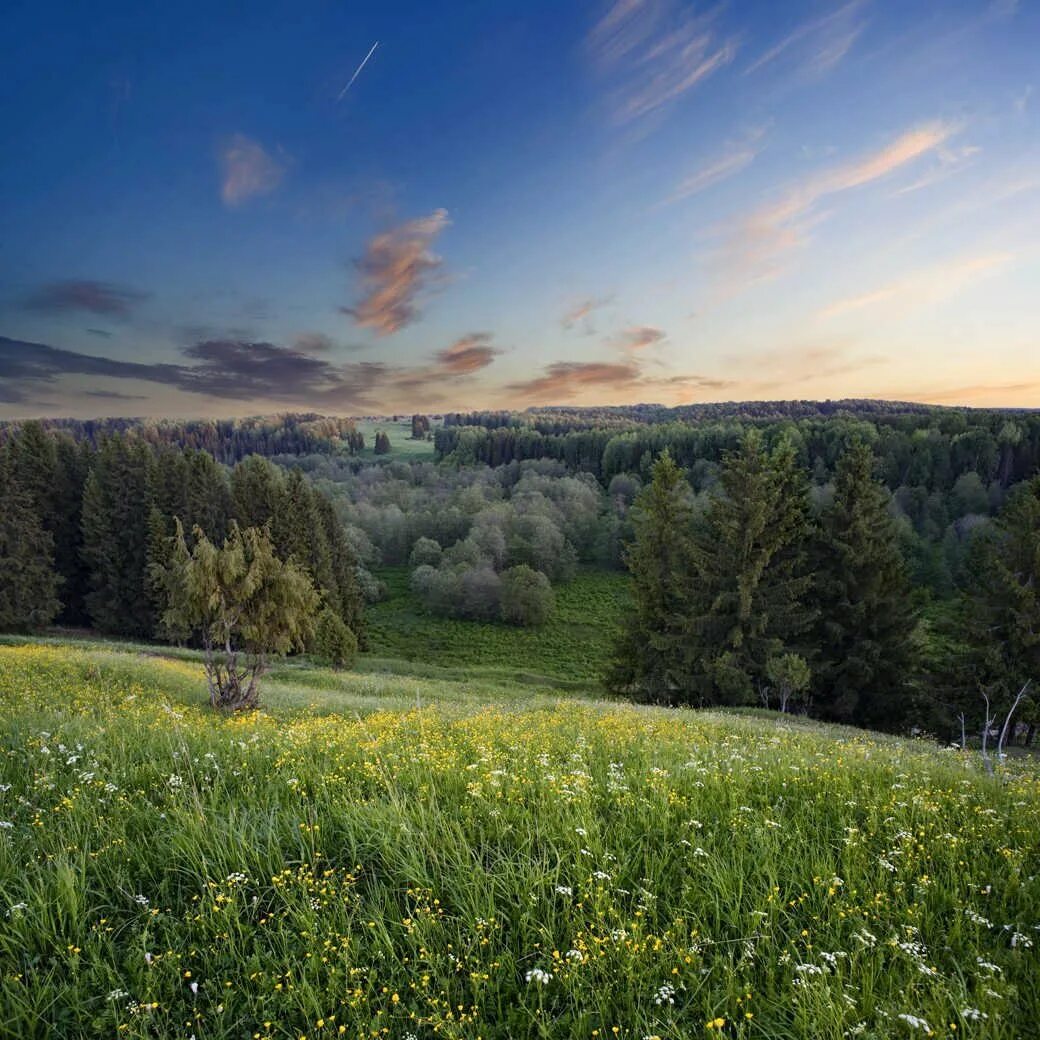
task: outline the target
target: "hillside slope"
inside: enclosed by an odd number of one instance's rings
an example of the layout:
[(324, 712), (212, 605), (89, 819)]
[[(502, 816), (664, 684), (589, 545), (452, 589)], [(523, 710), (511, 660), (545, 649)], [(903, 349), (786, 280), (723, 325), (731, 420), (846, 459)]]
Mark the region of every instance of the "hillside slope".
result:
[(1040, 934), (1040, 783), (1034, 771), (987, 779), (972, 756), (872, 735), (769, 719), (650, 709), (574, 699), (522, 688), (284, 668), (271, 679), (268, 712), (225, 720), (203, 707), (199, 663), (103, 648), (0, 645), (0, 1036), (7, 1037), (485, 1037), (812, 1037), (945, 1035), (996, 1038), (1035, 1035)]

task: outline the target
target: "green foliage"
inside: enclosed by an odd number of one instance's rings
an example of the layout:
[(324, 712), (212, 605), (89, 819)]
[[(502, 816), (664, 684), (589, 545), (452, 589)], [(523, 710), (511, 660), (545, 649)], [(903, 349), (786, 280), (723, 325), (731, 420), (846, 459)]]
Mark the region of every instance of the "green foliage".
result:
[(82, 519), (83, 535), (82, 555), (88, 571), (88, 588), (86, 604), (93, 625), (101, 632), (150, 637), (154, 630), (153, 606), (147, 581), (150, 538), (149, 520), (153, 503), (153, 456), (147, 445), (129, 436), (115, 436), (103, 442), (85, 482)]
[(809, 527), (807, 481), (789, 441), (782, 440), (773, 451), (767, 451), (760, 434), (752, 430), (745, 435), (739, 450), (726, 456), (719, 478), (719, 493), (712, 498), (704, 514), (694, 525), (689, 613), (685, 621), (684, 652), (691, 694), (702, 703), (752, 704), (759, 699), (768, 683), (767, 664), (773, 657), (802, 648), (815, 613), (805, 602), (812, 578), (806, 565)]
[(620, 573), (581, 569), (572, 581), (555, 589), (556, 607), (550, 622), (540, 628), (456, 619), (429, 613), (419, 595), (411, 589), (408, 569), (397, 567), (378, 571), (389, 592), (384, 600), (369, 607), (366, 617), (370, 656), (396, 669), (404, 662), (413, 662), (472, 676), (491, 677), (523, 675), (537, 682), (597, 687), (612, 637), (628, 599), (626, 578)]
[(19, 483), (7, 446), (0, 446), (0, 631), (24, 631), (42, 628), (50, 624), (60, 607), (57, 595), (60, 579), (53, 567), (53, 542), (51, 534), (43, 527), (37, 508), (32, 485), (27, 488)]
[(348, 668), (354, 663), (358, 652), (358, 643), (357, 638), (338, 613), (326, 606), (321, 611), (315, 624), (314, 633), (309, 645), (309, 652), (320, 661), (337, 669)]
[(179, 521), (169, 562), (160, 578), (166, 589), (167, 605), (162, 621), (170, 632), (199, 632), (206, 652), (206, 673), (212, 706), (233, 711), (256, 708), (259, 697), (258, 683), (267, 666), (267, 656), (303, 649), (311, 635), (319, 598), (306, 574), (292, 562), (278, 559), (266, 528), (240, 528), (233, 520), (229, 536), (219, 549), (196, 527), (194, 548), (189, 552)]
[(409, 565), (414, 568), (424, 565), (436, 567), (440, 564), (442, 553), (442, 547), (435, 540), (425, 537), (420, 537), (415, 543), (409, 557)]
[(689, 484), (666, 450), (654, 465), (652, 479), (635, 500), (631, 520), (635, 537), (625, 557), (631, 577), (632, 611), (626, 618), (606, 676), (607, 686), (618, 691), (637, 689), (641, 694), (652, 699), (673, 700), (685, 682), (685, 627), (691, 592), (692, 549), (691, 540), (693, 513)]
[(854, 442), (838, 461), (833, 501), (822, 511), (815, 563), (815, 601), (819, 614), (814, 640), (816, 648), (813, 708), (821, 717), (870, 725), (899, 725), (910, 712), (909, 693), (914, 675), (913, 655), (915, 619), (906, 567), (898, 547), (898, 530), (890, 509), (890, 494), (873, 476), (875, 460), (872, 450), (861, 442)]
[(790, 710), (792, 698), (798, 698), (806, 692), (812, 680), (812, 673), (809, 665), (803, 657), (792, 653), (785, 653), (768, 659), (766, 665), (766, 675), (778, 698), (778, 708), (782, 713)]
[(521, 563), (503, 572), (501, 576), (501, 612), (503, 620), (511, 624), (526, 626), (542, 626), (551, 616), (555, 607), (555, 598), (550, 582), (544, 574)]
[(967, 709), (978, 715), (979, 691), (985, 691), (996, 708), (1005, 710), (1023, 685), (1040, 686), (1040, 476), (1013, 491), (991, 531), (977, 542), (971, 563), (970, 582), (959, 611), (959, 635), (967, 651), (962, 664), (966, 680), (963, 684), (975, 702)]
[(381, 430), (376, 433), (374, 444), (374, 452), (377, 456), (391, 453), (391, 443), (389, 437), (384, 431)]

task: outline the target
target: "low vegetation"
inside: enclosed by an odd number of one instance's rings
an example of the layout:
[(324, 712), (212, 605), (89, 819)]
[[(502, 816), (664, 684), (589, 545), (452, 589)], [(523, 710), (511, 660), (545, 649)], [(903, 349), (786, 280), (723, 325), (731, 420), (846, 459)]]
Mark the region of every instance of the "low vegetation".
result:
[(975, 755), (773, 716), (759, 718), (559, 700), (500, 687), (350, 675), (281, 664), (271, 676), (270, 711), (226, 718), (204, 707), (202, 666), (193, 656), (151, 657), (88, 646), (5, 645), (0, 657), (0, 1037), (332, 1038), (336, 1037), (569, 1038), (792, 1037), (1017, 1037), (1033, 1035), (1040, 1011), (1036, 979), (1040, 938), (1040, 780), (1028, 763), (1004, 764), (991, 780)]

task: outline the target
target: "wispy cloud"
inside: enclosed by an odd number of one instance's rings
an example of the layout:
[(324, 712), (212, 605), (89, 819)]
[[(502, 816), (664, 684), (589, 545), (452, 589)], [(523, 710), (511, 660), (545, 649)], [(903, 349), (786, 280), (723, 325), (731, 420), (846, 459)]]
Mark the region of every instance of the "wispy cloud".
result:
[(664, 341), (668, 336), (663, 329), (651, 326), (636, 326), (625, 329), (617, 339), (617, 345), (626, 351), (639, 351)]
[(492, 334), (488, 332), (475, 332), (462, 337), (449, 346), (438, 352), (435, 357), (437, 363), (446, 374), (461, 375), (471, 374), (490, 365), (500, 351), (491, 346)]
[(865, 20), (861, 17), (864, 4), (861, 0), (854, 0), (822, 17), (803, 23), (767, 50), (745, 70), (745, 74), (752, 74), (784, 57), (790, 58), (797, 66), (800, 75), (822, 76), (838, 65), (851, 49), (854, 43), (865, 27)]
[(588, 298), (576, 304), (567, 310), (561, 319), (561, 327), (565, 330), (571, 330), (581, 322), (583, 334), (589, 335), (594, 334), (595, 329), (592, 323), (592, 314), (596, 311), (610, 305), (614, 299), (613, 295), (597, 298)]
[(352, 316), (359, 326), (372, 328), (380, 336), (389, 335), (414, 322), (418, 316), (417, 299), (444, 263), (430, 248), (437, 237), (450, 223), (446, 209), (439, 209), (427, 216), (413, 220), (376, 235), (369, 240), (364, 254), (357, 262), (364, 291), (362, 299), (352, 307), (342, 309)]
[(735, 40), (721, 38), (715, 26), (714, 14), (694, 15), (673, 0), (615, 0), (590, 33), (586, 44), (601, 72), (613, 80), (612, 95), (614, 116), (619, 123), (628, 123), (654, 113), (675, 102), (713, 74), (733, 61), (737, 48)]
[(734, 358), (730, 361), (755, 377), (744, 382), (741, 388), (747, 393), (758, 393), (779, 390), (790, 393), (792, 387), (815, 380), (848, 376), (886, 364), (891, 360), (886, 356), (874, 353), (862, 354), (854, 343), (832, 340), (824, 343), (795, 343)]
[(892, 193), (896, 196), (905, 195), (942, 182), (965, 169), (973, 158), (982, 151), (978, 146), (965, 145), (958, 148), (940, 148), (936, 155), (937, 160), (932, 168), (910, 183), (899, 188)]
[(65, 280), (48, 283), (34, 290), (22, 303), (26, 309), (52, 313), (69, 312), (86, 312), (113, 318), (126, 318), (135, 306), (147, 298), (148, 294), (129, 287), (109, 282), (90, 280)]
[(728, 277), (749, 280), (773, 276), (781, 270), (783, 256), (804, 243), (810, 228), (826, 218), (817, 209), (817, 204), (828, 197), (862, 187), (887, 177), (923, 156), (936, 151), (957, 132), (958, 127), (950, 123), (936, 121), (908, 130), (884, 147), (850, 162), (830, 166), (794, 183), (773, 202), (759, 208), (742, 220), (723, 248), (720, 259)]
[(759, 128), (741, 138), (728, 142), (721, 151), (706, 161), (693, 173), (680, 182), (665, 201), (669, 203), (676, 202), (701, 192), (737, 174), (751, 164), (762, 150), (761, 140), (765, 132)]
[(933, 304), (952, 297), (980, 279), (996, 274), (1014, 260), (1010, 253), (989, 253), (977, 256), (964, 258), (915, 272), (901, 279), (867, 292), (835, 301), (823, 309), (818, 316), (822, 319), (829, 319), (860, 311), (880, 304), (895, 305), (901, 309)]
[(236, 207), (256, 197), (269, 194), (279, 186), (286, 172), (286, 164), (284, 160), (271, 156), (259, 143), (239, 132), (225, 142), (219, 151), (218, 157), (221, 173), (221, 198), (228, 207)]
[(541, 376), (508, 385), (507, 389), (528, 398), (535, 398), (545, 403), (568, 400), (590, 388), (626, 388), (635, 384), (641, 373), (640, 366), (634, 362), (556, 362), (546, 366)]
[(524, 404), (549, 404), (568, 401), (581, 397), (606, 403), (620, 399), (631, 400), (666, 399), (670, 402), (690, 400), (692, 395), (718, 391), (735, 385), (733, 381), (691, 374), (679, 374), (662, 377), (648, 376), (637, 359), (631, 358), (617, 362), (603, 361), (581, 362), (559, 361), (545, 366), (541, 374), (530, 379), (510, 384), (504, 389)]

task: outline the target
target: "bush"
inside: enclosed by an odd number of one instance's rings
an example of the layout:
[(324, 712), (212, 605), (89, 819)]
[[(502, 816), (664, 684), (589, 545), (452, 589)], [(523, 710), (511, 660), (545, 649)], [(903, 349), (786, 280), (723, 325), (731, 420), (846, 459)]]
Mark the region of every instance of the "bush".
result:
[(433, 539), (424, 536), (417, 539), (412, 549), (409, 559), (409, 565), (414, 568), (424, 565), (436, 567), (441, 563), (442, 549), (439, 543)]
[(505, 571), (501, 578), (501, 613), (503, 620), (513, 624), (528, 626), (542, 625), (550, 616), (555, 608), (555, 597), (548, 578), (542, 573), (522, 564)]
[(357, 638), (338, 614), (326, 606), (321, 612), (317, 620), (311, 647), (312, 656), (337, 669), (351, 666), (356, 659), (358, 648)]

